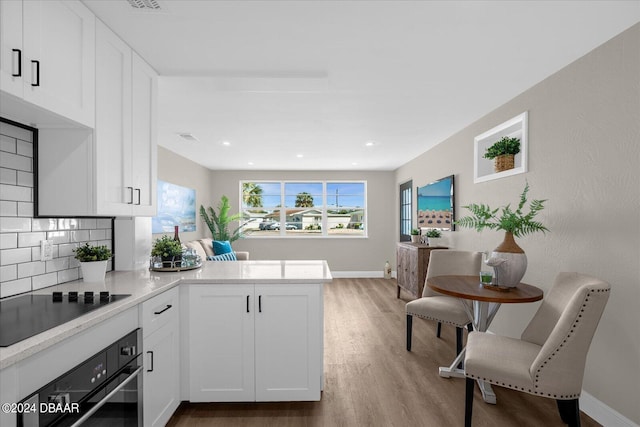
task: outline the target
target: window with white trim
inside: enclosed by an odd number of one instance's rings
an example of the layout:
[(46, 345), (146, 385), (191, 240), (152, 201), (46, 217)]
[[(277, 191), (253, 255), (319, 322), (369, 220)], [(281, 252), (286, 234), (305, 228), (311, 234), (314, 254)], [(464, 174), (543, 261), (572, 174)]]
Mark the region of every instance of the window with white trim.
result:
[(243, 231), (245, 237), (367, 237), (366, 219), (366, 181), (240, 181), (241, 198), (241, 210), (244, 216)]

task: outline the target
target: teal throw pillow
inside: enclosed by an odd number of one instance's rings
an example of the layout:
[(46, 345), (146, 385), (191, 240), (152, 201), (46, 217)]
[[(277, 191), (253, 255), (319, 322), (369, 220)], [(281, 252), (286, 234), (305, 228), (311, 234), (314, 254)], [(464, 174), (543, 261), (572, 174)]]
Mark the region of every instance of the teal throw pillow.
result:
[(210, 256), (206, 258), (210, 261), (235, 261), (237, 260), (235, 252), (230, 252), (225, 254)]
[(232, 252), (233, 251), (231, 247), (231, 245), (229, 241), (218, 241), (214, 240), (212, 244), (213, 248), (213, 251), (215, 255), (220, 255)]

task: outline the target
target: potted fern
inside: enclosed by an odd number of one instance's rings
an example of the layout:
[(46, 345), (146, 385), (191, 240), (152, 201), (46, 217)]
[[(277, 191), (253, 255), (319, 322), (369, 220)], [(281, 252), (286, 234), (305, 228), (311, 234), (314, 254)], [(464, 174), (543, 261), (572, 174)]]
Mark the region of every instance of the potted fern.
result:
[(520, 138), (513, 138), (505, 136), (487, 149), (483, 157), (489, 159), (494, 159), (494, 166), (495, 172), (500, 172), (506, 170), (513, 169), (515, 165), (515, 155), (520, 152)]
[(517, 208), (513, 210), (509, 205), (494, 209), (484, 204), (470, 204), (462, 207), (470, 211), (472, 215), (460, 218), (456, 223), (462, 227), (473, 228), (479, 232), (485, 229), (500, 230), (505, 232), (504, 241), (493, 251), (491, 259), (487, 260), (487, 264), (496, 268), (498, 284), (502, 286), (514, 286), (518, 284), (524, 275), (527, 265), (526, 255), (516, 242), (514, 237), (522, 237), (533, 233), (550, 231), (541, 222), (535, 220), (536, 215), (544, 209), (545, 200), (532, 200), (529, 205), (529, 212), (525, 213), (523, 210), (528, 200), (527, 196), (529, 188), (528, 182), (521, 194)]
[(80, 246), (73, 250), (75, 257), (80, 263), (82, 273), (83, 281), (88, 282), (104, 282), (108, 260), (112, 257), (112, 253), (110, 249), (103, 245), (101, 246), (90, 246), (87, 242), (82, 246)]

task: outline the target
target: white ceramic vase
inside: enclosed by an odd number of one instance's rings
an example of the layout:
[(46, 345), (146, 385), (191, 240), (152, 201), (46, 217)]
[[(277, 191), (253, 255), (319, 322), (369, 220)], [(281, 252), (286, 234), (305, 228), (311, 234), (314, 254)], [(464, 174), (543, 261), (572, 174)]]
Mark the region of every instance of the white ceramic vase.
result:
[(94, 282), (103, 283), (105, 279), (106, 270), (108, 260), (103, 261), (81, 262), (80, 263), (84, 283), (85, 282)]
[(512, 233), (506, 232), (504, 241), (492, 252), (492, 256), (487, 262), (488, 265), (493, 265), (496, 284), (503, 287), (514, 287), (518, 285), (522, 279), (527, 269), (527, 258), (525, 253), (516, 243)]
[(428, 246), (433, 247), (441, 246), (442, 244), (442, 239), (441, 237), (437, 238), (433, 237), (429, 237), (427, 238), (428, 244)]

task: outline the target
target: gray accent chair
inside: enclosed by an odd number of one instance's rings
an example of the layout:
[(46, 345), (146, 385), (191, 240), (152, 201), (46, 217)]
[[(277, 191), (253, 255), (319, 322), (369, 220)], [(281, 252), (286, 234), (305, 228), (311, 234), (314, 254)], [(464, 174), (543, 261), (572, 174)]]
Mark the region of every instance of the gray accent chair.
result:
[(466, 380), (465, 426), (471, 426), (474, 386), (476, 379), (531, 394), (555, 399), (563, 422), (572, 426), (580, 426), (579, 401), (588, 349), (610, 294), (610, 285), (602, 280), (582, 274), (565, 272), (558, 274), (552, 287), (534, 316), (519, 339), (477, 332), (470, 333), (467, 341), (464, 365)]
[(426, 282), (429, 278), (442, 275), (478, 275), (481, 268), (482, 252), (477, 252), (450, 250), (431, 250), (422, 297), (406, 304), (406, 350), (411, 352), (412, 342), (412, 321), (414, 316), (438, 322), (436, 336), (440, 338), (440, 326), (442, 322), (456, 327), (456, 356), (462, 349), (462, 331), (465, 326), (471, 331), (472, 327), (468, 315), (458, 298), (443, 295), (432, 290), (427, 286)]

